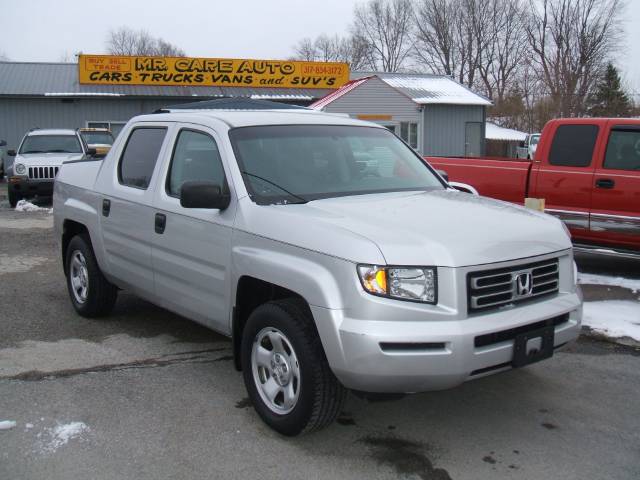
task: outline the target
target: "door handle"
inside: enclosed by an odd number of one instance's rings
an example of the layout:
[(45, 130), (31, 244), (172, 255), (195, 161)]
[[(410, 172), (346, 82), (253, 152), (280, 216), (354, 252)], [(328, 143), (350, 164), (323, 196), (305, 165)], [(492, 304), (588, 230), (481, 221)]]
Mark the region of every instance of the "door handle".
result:
[(156, 213), (155, 216), (155, 232), (159, 234), (163, 234), (166, 226), (166, 215), (160, 213)]
[(603, 178), (596, 180), (595, 184), (597, 188), (607, 189), (611, 189), (615, 187), (615, 181), (611, 179)]
[(110, 213), (110, 208), (111, 204), (110, 200), (106, 199), (103, 199), (102, 206), (102, 213), (104, 217), (108, 217)]

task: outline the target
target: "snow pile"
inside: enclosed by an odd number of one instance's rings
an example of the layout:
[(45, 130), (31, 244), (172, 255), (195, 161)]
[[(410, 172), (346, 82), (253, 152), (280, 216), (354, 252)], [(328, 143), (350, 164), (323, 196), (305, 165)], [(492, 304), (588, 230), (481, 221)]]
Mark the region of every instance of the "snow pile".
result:
[(49, 213), (53, 213), (53, 208), (48, 208), (40, 207), (28, 201), (23, 199), (18, 201), (16, 205), (15, 210), (19, 212), (35, 212), (40, 211)]
[(587, 326), (596, 332), (614, 338), (628, 337), (636, 341), (640, 341), (640, 303), (631, 301), (613, 300), (607, 301), (597, 301), (584, 303), (584, 308), (583, 325)]
[(79, 437), (84, 433), (89, 431), (89, 427), (83, 422), (71, 422), (71, 423), (59, 425), (49, 431), (51, 438), (49, 442), (43, 449), (48, 452), (53, 452), (62, 446), (68, 443), (72, 439)]
[(0, 421), (0, 430), (8, 430), (13, 428), (18, 424), (14, 421), (4, 420), (5, 421)]
[(632, 279), (621, 277), (615, 277), (602, 275), (583, 273), (578, 273), (578, 283), (583, 284), (613, 286), (625, 288), (630, 290), (634, 293), (640, 292), (640, 279)]

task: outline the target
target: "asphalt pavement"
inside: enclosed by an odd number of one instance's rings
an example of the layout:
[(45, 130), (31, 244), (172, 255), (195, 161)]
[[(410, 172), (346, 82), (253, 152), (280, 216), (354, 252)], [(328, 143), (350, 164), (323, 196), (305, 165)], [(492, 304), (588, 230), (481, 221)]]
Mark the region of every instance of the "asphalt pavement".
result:
[[(0, 431), (0, 479), (217, 479), (251, 478), (332, 479), (640, 479), (640, 350), (584, 336), (548, 361), (471, 382), (453, 390), (409, 396), (397, 401), (373, 402), (350, 396), (337, 423), (319, 433), (297, 438), (281, 437), (262, 423), (248, 402), (241, 375), (232, 368), (230, 341), (203, 327), (127, 294), (120, 295), (114, 314), (102, 320), (86, 320), (75, 314), (68, 299), (57, 246), (52, 231), (52, 216), (45, 212), (22, 213), (10, 210), (5, 200), (0, 197), (0, 420), (16, 421), (15, 427)], [(638, 266), (588, 258), (579, 261), (586, 272), (640, 277)], [(589, 299), (638, 299), (638, 294), (622, 288), (590, 286), (584, 290)]]

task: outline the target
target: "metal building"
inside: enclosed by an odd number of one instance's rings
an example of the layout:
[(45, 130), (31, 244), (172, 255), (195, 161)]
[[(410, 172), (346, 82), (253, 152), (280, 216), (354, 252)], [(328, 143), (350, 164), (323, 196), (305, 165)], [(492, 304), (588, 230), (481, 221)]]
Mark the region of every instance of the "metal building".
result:
[(248, 97), (296, 104), (304, 106), (334, 91), (327, 89), (186, 86), (99, 85), (87, 85), (78, 83), (78, 65), (74, 63), (46, 63), (0, 62), (0, 140), (6, 140), (8, 149), (16, 148), (26, 132), (33, 128), (56, 128), (109, 127), (115, 136), (130, 118), (139, 114), (152, 112), (163, 106), (230, 96)]
[(446, 76), (351, 72), (351, 81), (338, 89), (302, 88), (185, 86), (109, 85), (80, 84), (77, 63), (48, 63), (0, 62), (0, 140), (6, 140), (8, 149), (15, 149), (26, 132), (33, 128), (109, 127), (115, 136), (130, 118), (141, 113), (148, 113), (168, 105), (226, 97), (244, 97), (278, 101), (334, 112), (339, 112), (385, 125), (425, 155), (460, 156), (479, 155), (484, 153), (486, 107), (492, 103)]
[(486, 109), (491, 103), (488, 99), (475, 93), (447, 76), (414, 74), (389, 74), (373, 73), (352, 73), (353, 80), (310, 106), (313, 108), (329, 112), (342, 113), (381, 124), (393, 131), (424, 155), (439, 156), (475, 156), (485, 154), (485, 135)]

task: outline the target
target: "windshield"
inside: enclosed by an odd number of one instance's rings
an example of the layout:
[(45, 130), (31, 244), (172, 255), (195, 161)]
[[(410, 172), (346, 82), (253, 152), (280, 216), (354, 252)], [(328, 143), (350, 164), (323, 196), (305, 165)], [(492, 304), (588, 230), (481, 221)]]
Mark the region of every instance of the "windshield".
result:
[(80, 131), (81, 134), (87, 144), (99, 144), (112, 145), (114, 140), (112, 135), (110, 132), (98, 131)]
[(20, 154), (39, 153), (82, 153), (82, 149), (79, 141), (76, 135), (30, 135), (25, 138), (20, 150)]
[(443, 185), (420, 158), (408, 147), (388, 130), (373, 127), (312, 125), (285, 125), (236, 128), (228, 132), (248, 190), (253, 200), (260, 204), (281, 203), (299, 203), (322, 198), (373, 193), (420, 190), (443, 189)]
[(539, 134), (537, 135), (532, 135), (530, 139), (530, 145), (535, 146), (539, 141), (540, 136)]

